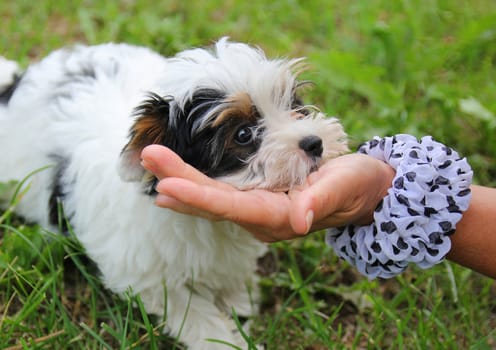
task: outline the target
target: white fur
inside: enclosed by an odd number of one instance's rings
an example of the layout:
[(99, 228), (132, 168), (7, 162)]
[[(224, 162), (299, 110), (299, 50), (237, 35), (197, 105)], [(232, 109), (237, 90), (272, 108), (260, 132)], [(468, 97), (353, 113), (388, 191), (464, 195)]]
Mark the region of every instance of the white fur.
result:
[(0, 57), (0, 91), (5, 87), (9, 85), (13, 81), (15, 76), (19, 71), (19, 67), (17, 63), (13, 61), (8, 60), (2, 57)]
[[(315, 165), (297, 147), (298, 140), (304, 134), (316, 134), (324, 140), (324, 160), (342, 153), (346, 148), (342, 129), (335, 119), (325, 119), (320, 113), (297, 121), (291, 117), (290, 99), (295, 78), (290, 71), (297, 61), (267, 60), (261, 51), (223, 39), (216, 44), (215, 53), (201, 49), (186, 51), (173, 58), (165, 58), (147, 49), (124, 45), (109, 44), (92, 47), (77, 47), (56, 51), (39, 63), (29, 67), (8, 105), (0, 108), (0, 181), (23, 178), (30, 172), (63, 159), (70, 160), (64, 170), (63, 185), (68, 191), (63, 202), (64, 211), (87, 253), (98, 265), (105, 285), (116, 293), (122, 294), (131, 287), (134, 293), (139, 293), (148, 312), (161, 315), (167, 307), (167, 325), (173, 335), (179, 334), (182, 321), (186, 317), (180, 339), (192, 349), (217, 349), (220, 345), (206, 342), (205, 338), (220, 339), (244, 348), (244, 343), (229, 316), (231, 307), (248, 317), (256, 308), (256, 260), (266, 248), (237, 225), (227, 222), (213, 222), (180, 214), (154, 206), (153, 198), (142, 193), (139, 184), (121, 180), (117, 174), (120, 153), (127, 141), (133, 109), (152, 91), (162, 96), (173, 95), (182, 103), (197, 89), (204, 87), (219, 89), (228, 93), (247, 92), (262, 113), (267, 134), (257, 154), (250, 160), (248, 169), (225, 179), (242, 187), (288, 187), (302, 181)], [(56, 168), (50, 168), (32, 176), (30, 188), (15, 210), (27, 219), (48, 227), (48, 201)], [(8, 83), (15, 68), (0, 60), (0, 86)], [(94, 67), (96, 79), (90, 79), (80, 72), (89, 66)], [(252, 182), (247, 184), (246, 172), (257, 173)], [(167, 287), (167, 306), (164, 302), (164, 287)]]

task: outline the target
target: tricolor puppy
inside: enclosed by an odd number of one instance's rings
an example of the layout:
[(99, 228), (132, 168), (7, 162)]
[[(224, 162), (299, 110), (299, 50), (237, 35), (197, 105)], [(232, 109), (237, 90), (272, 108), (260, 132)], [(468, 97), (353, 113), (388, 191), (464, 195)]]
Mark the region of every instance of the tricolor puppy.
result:
[(204, 340), (211, 337), (229, 342), (242, 348), (246, 347), (229, 315), (233, 307), (239, 315), (249, 316), (257, 308), (256, 260), (264, 251), (264, 246), (241, 228), (231, 222), (213, 222), (180, 214), (154, 206), (156, 179), (140, 166), (140, 152), (149, 144), (162, 144), (172, 149), (187, 162), (206, 174), (242, 189), (259, 188), (284, 191), (299, 184), (322, 163), (347, 151), (346, 136), (339, 122), (302, 103), (297, 94), (299, 83), (296, 76), (302, 60), (269, 60), (259, 49), (222, 39), (211, 48), (186, 50), (171, 58), (165, 58), (145, 48), (112, 44), (89, 47), (80, 46), (59, 50), (20, 74), (11, 61), (0, 60), (0, 181), (23, 178), (34, 170), (53, 165), (33, 176), (31, 187), (16, 209), (19, 214), (53, 230), (58, 229), (60, 207), (88, 255), (98, 266), (105, 285), (119, 295), (131, 288), (132, 292), (139, 293), (148, 313), (162, 315), (166, 309), (168, 330), (192, 349), (215, 349), (221, 345)]

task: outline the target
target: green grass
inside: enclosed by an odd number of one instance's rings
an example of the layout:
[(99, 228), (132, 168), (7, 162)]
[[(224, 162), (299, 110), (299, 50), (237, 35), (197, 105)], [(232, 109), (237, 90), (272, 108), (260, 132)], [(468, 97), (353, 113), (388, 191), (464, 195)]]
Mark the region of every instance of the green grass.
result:
[[(129, 1), (115, 2), (93, 1), (18, 1), (0, 2), (0, 54), (19, 61), (25, 66), (56, 48), (78, 42), (93, 44), (108, 41), (121, 41), (149, 46), (167, 55), (189, 47), (206, 45), (224, 35), (260, 46), (271, 56), (307, 56), (310, 69), (302, 78), (314, 81), (315, 86), (306, 93), (305, 100), (321, 107), (327, 114), (339, 116), (351, 138), (353, 147), (373, 136), (406, 132), (419, 136), (430, 134), (467, 156), (474, 169), (476, 183), (496, 186), (496, 2), (491, 0), (359, 1), (314, 0), (300, 1)], [(425, 271), (415, 268), (392, 280), (368, 281), (343, 262), (338, 260), (323, 242), (322, 234), (318, 233), (309, 238), (289, 243), (273, 244), (272, 250), (278, 262), (277, 269), (262, 279), (264, 301), (261, 315), (253, 321), (252, 342), (264, 341), (269, 349), (304, 349), (309, 350), (363, 348), (376, 349), (496, 349), (496, 286), (492, 280), (447, 262)], [(162, 323), (143, 312), (139, 299), (132, 296), (122, 301), (103, 289), (95, 271), (73, 239), (50, 234), (5, 212), (0, 215), (0, 349), (180, 349), (180, 345), (160, 333)]]

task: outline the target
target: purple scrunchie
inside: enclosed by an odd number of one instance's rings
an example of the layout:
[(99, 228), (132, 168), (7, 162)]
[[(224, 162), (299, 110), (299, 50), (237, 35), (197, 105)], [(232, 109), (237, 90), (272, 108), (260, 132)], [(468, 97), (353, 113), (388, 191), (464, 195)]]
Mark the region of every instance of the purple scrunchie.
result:
[(442, 261), (451, 247), (450, 235), (454, 233), (455, 226), (462, 216), (462, 212), (468, 208), (471, 196), (470, 189), (472, 178), (472, 171), (466, 159), (461, 157), (452, 149), (435, 141), (429, 136), (424, 137), (419, 141), (411, 135), (398, 135), (384, 138), (376, 137), (360, 146), (357, 152), (366, 154), (386, 162), (396, 170), (396, 175), (386, 197), (380, 203), (374, 213), (374, 222), (367, 226), (349, 225), (341, 228), (329, 229), (326, 238), (327, 243), (333, 247), (337, 255), (356, 267), (360, 273), (372, 279), (377, 277), (390, 278), (404, 271), (409, 263), (414, 263), (423, 268), (428, 268)]

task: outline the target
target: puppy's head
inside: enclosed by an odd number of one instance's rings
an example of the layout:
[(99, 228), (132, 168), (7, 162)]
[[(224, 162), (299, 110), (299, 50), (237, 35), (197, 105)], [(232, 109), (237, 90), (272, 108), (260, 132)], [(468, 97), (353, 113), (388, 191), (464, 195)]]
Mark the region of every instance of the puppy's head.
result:
[(212, 51), (197, 49), (186, 51), (171, 59), (167, 74), (160, 86), (159, 93), (150, 93), (148, 97), (136, 110), (137, 117), (130, 131), (130, 138), (121, 155), (120, 173), (122, 178), (129, 181), (144, 180), (150, 187), (155, 179), (140, 166), (140, 154), (143, 148), (150, 144), (162, 144), (172, 149), (188, 163), (207, 175), (229, 183), (241, 189), (262, 188), (273, 190), (285, 190), (302, 183), (310, 172), (316, 170), (322, 163), (347, 151), (346, 136), (337, 119), (327, 118), (313, 107), (303, 105), (297, 94), (299, 85), (296, 76), (302, 60), (268, 60), (261, 51), (243, 44), (229, 42), (222, 38)]

